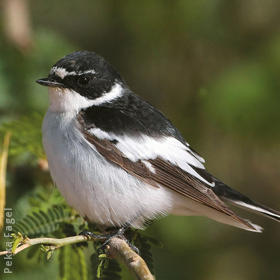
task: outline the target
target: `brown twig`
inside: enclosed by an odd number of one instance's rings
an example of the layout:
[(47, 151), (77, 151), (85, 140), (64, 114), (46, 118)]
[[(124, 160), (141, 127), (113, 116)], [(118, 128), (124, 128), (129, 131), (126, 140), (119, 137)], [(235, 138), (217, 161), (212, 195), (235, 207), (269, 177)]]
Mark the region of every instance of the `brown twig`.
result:
[(113, 257), (117, 258), (125, 264), (135, 276), (136, 278), (140, 280), (144, 279), (149, 280), (154, 280), (154, 276), (151, 273), (144, 260), (135, 252), (134, 252), (124, 240), (119, 238), (112, 238), (109, 243), (108, 254)]
[[(107, 253), (110, 257), (117, 258), (121, 261), (130, 269), (137, 279), (142, 280), (153, 280), (155, 279), (149, 270), (146, 263), (139, 255), (132, 250), (125, 240), (115, 237), (108, 242)], [(22, 241), (18, 247), (14, 250), (13, 255), (17, 254), (22, 251), (34, 245), (40, 244), (45, 245), (52, 245), (52, 250), (68, 245), (73, 244), (89, 241), (93, 241), (97, 239), (87, 237), (82, 235), (67, 237), (62, 239), (52, 238), (36, 238), (32, 239), (26, 238)], [(0, 256), (2, 255), (11, 254), (11, 251), (0, 251)]]

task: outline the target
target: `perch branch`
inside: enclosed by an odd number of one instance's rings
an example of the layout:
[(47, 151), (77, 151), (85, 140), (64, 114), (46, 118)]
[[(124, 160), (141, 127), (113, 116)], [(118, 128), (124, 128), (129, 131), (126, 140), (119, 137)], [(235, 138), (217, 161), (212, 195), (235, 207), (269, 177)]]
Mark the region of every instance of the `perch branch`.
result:
[[(121, 261), (130, 269), (137, 279), (142, 280), (154, 280), (153, 276), (149, 270), (144, 260), (136, 253), (131, 249), (125, 240), (115, 237), (108, 242), (106, 251), (109, 256), (113, 258), (117, 258)], [(53, 250), (67, 245), (79, 243), (88, 241), (101, 240), (99, 239), (91, 238), (81, 235), (77, 235), (79, 236), (75, 236), (58, 239), (56, 238), (32, 238), (34, 239), (25, 238), (14, 251), (13, 256), (24, 250), (34, 245), (40, 244), (43, 245), (51, 245)], [(11, 254), (11, 251), (0, 251), (0, 256), (3, 255)]]
[(121, 261), (128, 267), (135, 276), (136, 278), (140, 280), (145, 279), (150, 280), (154, 280), (153, 276), (149, 270), (145, 262), (137, 253), (133, 251), (125, 241), (119, 238), (112, 238), (110, 241), (108, 251), (109, 256), (118, 258)]

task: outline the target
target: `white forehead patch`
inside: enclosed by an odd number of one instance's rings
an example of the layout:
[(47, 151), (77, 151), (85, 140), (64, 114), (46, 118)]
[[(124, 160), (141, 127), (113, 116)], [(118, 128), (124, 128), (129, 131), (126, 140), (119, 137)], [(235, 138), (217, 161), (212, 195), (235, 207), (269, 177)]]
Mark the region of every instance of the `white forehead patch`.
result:
[(69, 72), (64, 68), (55, 66), (51, 68), (50, 74), (54, 74), (62, 79), (63, 79), (67, 76), (74, 75), (79, 75), (86, 74), (91, 73), (89, 74), (93, 74), (97, 73), (93, 70), (79, 71), (78, 72), (74, 71)]

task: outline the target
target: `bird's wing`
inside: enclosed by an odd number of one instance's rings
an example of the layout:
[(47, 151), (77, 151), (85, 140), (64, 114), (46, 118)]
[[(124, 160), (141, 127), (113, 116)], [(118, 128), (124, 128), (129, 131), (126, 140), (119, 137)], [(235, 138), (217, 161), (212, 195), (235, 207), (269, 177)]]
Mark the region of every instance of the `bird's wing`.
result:
[(152, 186), (157, 187), (164, 186), (182, 195), (192, 199), (225, 215), (229, 216), (250, 230), (255, 230), (251, 223), (244, 220), (239, 217), (225, 205), (213, 191), (212, 187), (215, 183), (207, 180), (212, 177), (207, 178), (203, 177), (204, 166), (196, 156), (189, 148), (173, 137), (168, 137), (156, 138), (145, 135), (135, 137), (129, 136), (110, 134), (98, 128), (92, 127), (86, 130), (82, 123), (83, 119), (79, 119), (81, 130), (87, 140), (103, 157), (127, 171), (129, 173), (139, 178)]

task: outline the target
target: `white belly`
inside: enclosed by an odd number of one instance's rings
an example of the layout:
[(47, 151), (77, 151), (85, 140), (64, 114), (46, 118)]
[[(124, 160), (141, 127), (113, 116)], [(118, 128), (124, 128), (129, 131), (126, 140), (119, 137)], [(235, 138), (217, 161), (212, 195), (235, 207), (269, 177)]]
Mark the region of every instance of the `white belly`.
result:
[(132, 176), (117, 166), (110, 163), (99, 154), (92, 145), (83, 138), (77, 127), (75, 116), (68, 113), (61, 113), (48, 111), (45, 117), (43, 125), (43, 143), (47, 156), (52, 177), (67, 202), (83, 216), (96, 223), (108, 226), (120, 226), (126, 223), (131, 223), (136, 227), (140, 226), (145, 219), (155, 218), (153, 217), (172, 211), (175, 193), (164, 188), (158, 188), (152, 187)]

